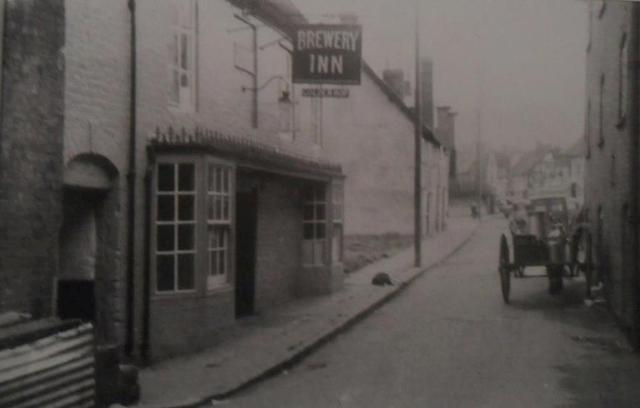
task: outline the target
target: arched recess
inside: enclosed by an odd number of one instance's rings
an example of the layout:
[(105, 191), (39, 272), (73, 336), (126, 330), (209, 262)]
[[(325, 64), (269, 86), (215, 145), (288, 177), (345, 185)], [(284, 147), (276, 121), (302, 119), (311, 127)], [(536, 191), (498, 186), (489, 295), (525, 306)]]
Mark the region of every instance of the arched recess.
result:
[(68, 162), (64, 169), (63, 219), (60, 231), (60, 247), (57, 304), (58, 315), (63, 318), (80, 318), (94, 323), (97, 340), (101, 343), (113, 343), (121, 340), (121, 323), (125, 318), (121, 315), (124, 310), (123, 276), (120, 255), (122, 253), (119, 236), (120, 221), (119, 172), (112, 162), (104, 156), (89, 153), (78, 155)]

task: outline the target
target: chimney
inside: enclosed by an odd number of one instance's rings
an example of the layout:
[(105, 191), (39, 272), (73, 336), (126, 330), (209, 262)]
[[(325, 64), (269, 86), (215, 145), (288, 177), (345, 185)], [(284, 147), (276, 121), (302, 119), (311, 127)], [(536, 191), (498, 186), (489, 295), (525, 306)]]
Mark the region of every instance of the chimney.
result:
[(400, 69), (387, 69), (383, 71), (383, 80), (394, 92), (398, 96), (402, 99), (409, 94), (409, 82), (404, 80), (404, 72)]
[(458, 113), (451, 111), (450, 106), (441, 106), (437, 108), (437, 127), (435, 132), (436, 136), (447, 150), (450, 152), (450, 167), (449, 171), (450, 177), (455, 177), (457, 164), (456, 162), (455, 135), (455, 118)]
[(421, 60), (421, 81), (422, 103), (421, 107), (422, 107), (423, 122), (426, 127), (433, 130), (435, 126), (434, 120), (433, 87), (433, 62), (427, 58)]

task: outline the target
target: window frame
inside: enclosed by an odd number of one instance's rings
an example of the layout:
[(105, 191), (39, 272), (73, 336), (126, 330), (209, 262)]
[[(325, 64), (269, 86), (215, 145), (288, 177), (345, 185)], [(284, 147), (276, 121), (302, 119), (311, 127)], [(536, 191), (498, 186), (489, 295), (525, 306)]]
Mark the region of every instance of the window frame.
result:
[[(184, 156), (164, 155), (154, 163), (154, 174), (152, 178), (153, 187), (152, 214), (151, 250), (153, 254), (151, 262), (152, 268), (152, 292), (154, 296), (161, 297), (195, 294), (198, 290), (198, 272), (199, 257), (198, 244), (198, 224), (199, 205), (198, 201), (199, 165), (197, 158)], [(182, 224), (179, 219), (179, 205), (175, 204), (180, 195), (193, 195), (193, 219), (188, 224), (193, 225), (193, 250), (178, 250), (179, 243), (177, 235), (178, 226)], [(172, 253), (174, 257), (174, 290), (158, 290), (158, 256), (168, 255)], [(193, 287), (188, 289), (178, 289), (178, 265), (175, 261), (180, 254), (193, 254)], [(163, 225), (174, 225), (174, 251), (158, 251), (158, 227)], [(178, 190), (179, 168), (181, 164), (190, 164), (194, 166), (193, 190), (187, 191)], [(174, 196), (174, 222), (159, 219), (158, 200), (159, 196), (170, 196)], [(174, 166), (174, 190), (159, 192), (160, 173), (159, 166), (168, 164)]]
[[(331, 240), (331, 252), (332, 262), (343, 262), (344, 254), (344, 201), (345, 185), (344, 180), (334, 180), (331, 184), (331, 199), (332, 217)], [(336, 254), (336, 239), (338, 243), (337, 252), (337, 257)]]
[[(205, 154), (198, 153), (184, 154), (158, 153), (155, 158), (153, 174), (151, 178), (152, 188), (151, 218), (149, 248), (152, 254), (150, 262), (151, 275), (150, 295), (155, 298), (172, 298), (201, 296), (203, 293), (207, 295), (217, 292), (231, 290), (235, 277), (235, 227), (236, 223), (235, 214), (235, 203), (237, 167), (234, 162)], [(182, 164), (193, 164), (195, 173), (193, 196), (194, 194), (194, 235), (193, 288), (186, 290), (177, 290), (177, 278), (174, 278), (174, 290), (158, 290), (158, 264), (157, 260), (158, 230), (158, 199), (159, 167), (163, 164), (171, 164), (175, 166)], [(208, 202), (209, 195), (208, 188), (208, 169), (210, 164), (226, 168), (228, 172), (228, 205), (229, 217), (223, 222), (214, 222), (213, 224), (228, 226), (227, 243), (226, 248), (227, 254), (225, 274), (211, 282), (210, 277), (209, 233)], [(174, 248), (179, 244), (175, 240)]]
[[(307, 259), (305, 250), (302, 251), (302, 264), (306, 267), (317, 267), (326, 265), (327, 251), (327, 239), (329, 235), (328, 222), (328, 215), (327, 184), (314, 183), (303, 186), (302, 205), (303, 209), (302, 218), (302, 246), (311, 245), (311, 260)], [(305, 232), (308, 225), (312, 226), (312, 231), (313, 238), (308, 239)], [(318, 217), (318, 207), (324, 206), (324, 217)], [(310, 205), (313, 214), (311, 218), (307, 218), (307, 214), (305, 210)], [(306, 191), (312, 190), (311, 201), (306, 196)], [(316, 257), (318, 244), (321, 246), (321, 251)], [(320, 195), (318, 193), (321, 189), (323, 192), (323, 199), (319, 199)], [(325, 231), (321, 237), (318, 233), (321, 230)]]
[[(236, 222), (235, 217), (236, 168), (233, 162), (209, 156), (205, 156), (203, 168), (203, 187), (202, 192), (204, 222), (203, 223), (203, 237), (202, 241), (204, 258), (205, 284), (207, 291), (215, 291), (231, 285), (235, 275), (235, 226)], [(227, 229), (226, 237), (227, 241), (225, 246), (217, 247), (218, 251), (222, 250), (226, 250), (225, 273), (219, 274), (215, 277), (211, 275), (211, 253), (210, 230), (222, 227)], [(218, 169), (223, 169), (227, 171), (227, 187), (226, 191), (212, 193), (209, 189), (209, 171), (211, 165)], [(228, 200), (228, 217), (225, 219), (209, 219), (209, 200), (211, 196), (224, 199), (225, 196)]]
[[(191, 112), (196, 110), (197, 92), (197, 83), (198, 77), (197, 73), (198, 35), (198, 19), (197, 0), (172, 0), (171, 14), (178, 13), (170, 17), (170, 39), (168, 65), (168, 100), (170, 108), (184, 112)], [(184, 88), (181, 84), (183, 74), (187, 77), (189, 86)], [(183, 62), (183, 38), (186, 38), (186, 57)], [(178, 77), (177, 95), (174, 95), (175, 77), (176, 73)], [(186, 19), (183, 7), (188, 9)], [(188, 96), (182, 94), (187, 92), (182, 89), (188, 89)], [(183, 68), (183, 63), (188, 66)], [(183, 21), (188, 20), (190, 24)]]

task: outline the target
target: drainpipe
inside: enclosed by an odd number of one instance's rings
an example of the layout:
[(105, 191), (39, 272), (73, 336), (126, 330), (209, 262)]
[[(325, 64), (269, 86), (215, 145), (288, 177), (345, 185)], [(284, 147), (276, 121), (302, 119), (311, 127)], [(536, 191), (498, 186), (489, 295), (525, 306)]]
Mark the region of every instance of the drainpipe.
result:
[(253, 80), (252, 93), (252, 128), (258, 128), (258, 58), (258, 51), (257, 26), (245, 18), (235, 14), (235, 18), (249, 26), (252, 30), (252, 43), (253, 65), (253, 71), (252, 73), (247, 70), (242, 70), (251, 75)]
[(640, 10), (639, 3), (631, 3), (632, 10), (630, 35), (629, 60), (631, 64), (630, 81), (629, 86), (631, 90), (630, 94), (631, 98), (628, 117), (630, 128), (631, 147), (630, 151), (632, 168), (630, 180), (631, 186), (632, 211), (631, 228), (633, 232), (633, 245), (636, 250), (632, 253), (632, 265), (634, 290), (633, 291), (633, 318), (631, 332), (631, 338), (633, 346), (637, 351), (640, 347), (640, 261), (638, 253), (640, 248), (640, 207), (640, 188), (638, 175), (640, 171), (640, 125), (638, 117), (640, 110), (640, 96), (638, 91), (640, 84), (640, 77), (639, 73), (640, 67)]
[(136, 88), (137, 84), (136, 79), (136, 72), (137, 68), (136, 59), (136, 5), (135, 0), (128, 0), (128, 5), (130, 12), (130, 98), (129, 111), (130, 117), (129, 140), (129, 153), (128, 162), (127, 185), (127, 260), (126, 281), (127, 279), (126, 303), (127, 317), (125, 351), (126, 355), (131, 355), (134, 347), (134, 321), (135, 317), (134, 308), (135, 260), (135, 209), (136, 203), (135, 199), (136, 187), (136, 149), (137, 145), (136, 140), (136, 109), (137, 101)]

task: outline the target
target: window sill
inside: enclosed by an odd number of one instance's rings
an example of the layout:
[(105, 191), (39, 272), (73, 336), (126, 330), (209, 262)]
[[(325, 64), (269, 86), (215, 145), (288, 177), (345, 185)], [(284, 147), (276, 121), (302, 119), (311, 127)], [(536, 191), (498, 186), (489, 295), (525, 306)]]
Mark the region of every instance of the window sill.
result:
[(180, 299), (193, 298), (198, 297), (198, 291), (194, 289), (194, 290), (175, 292), (156, 292), (152, 294), (151, 299), (154, 300), (171, 300)]
[(191, 114), (195, 113), (195, 108), (192, 106), (182, 106), (171, 103), (168, 104), (169, 111), (175, 114)]
[(230, 291), (234, 290), (234, 288), (231, 284), (227, 283), (218, 286), (210, 288), (207, 288), (206, 293), (209, 296), (224, 293), (230, 292)]

